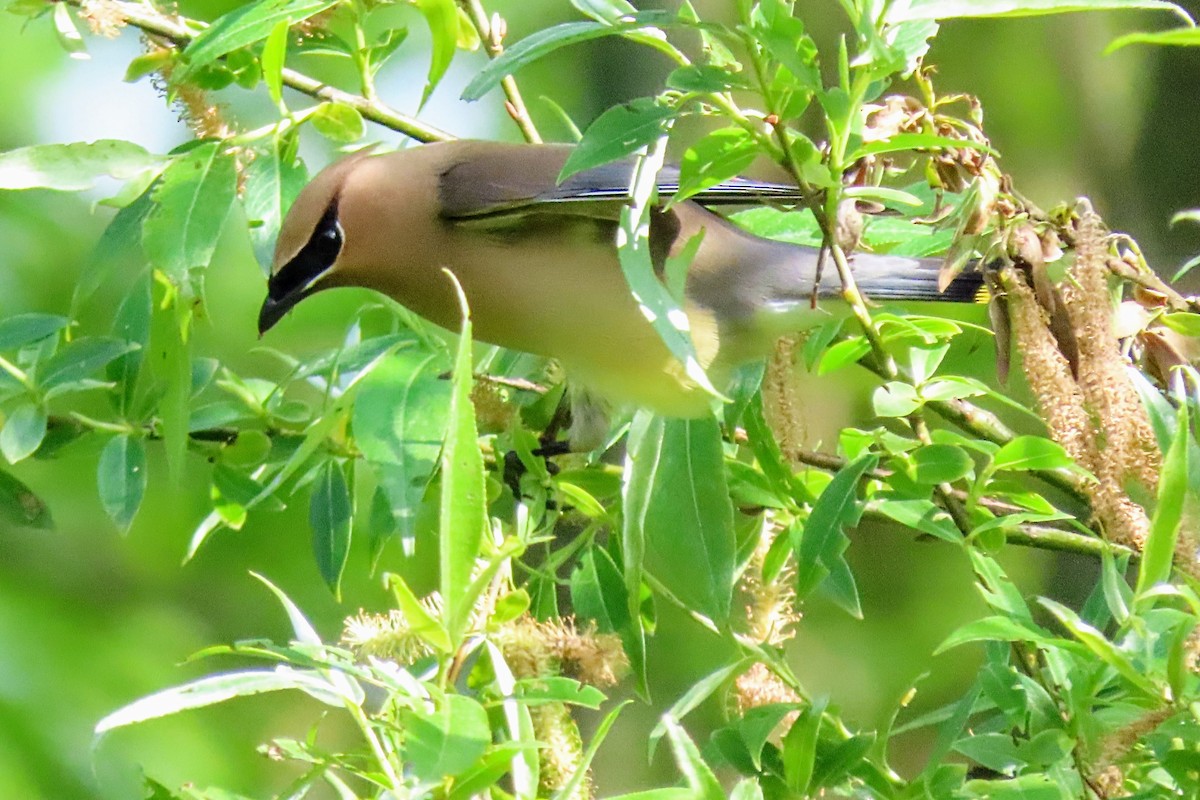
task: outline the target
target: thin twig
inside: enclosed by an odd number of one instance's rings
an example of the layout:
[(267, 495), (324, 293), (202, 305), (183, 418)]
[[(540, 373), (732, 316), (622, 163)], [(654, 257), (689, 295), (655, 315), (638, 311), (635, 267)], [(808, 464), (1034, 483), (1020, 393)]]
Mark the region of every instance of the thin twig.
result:
[[(459, 0), (459, 4), (466, 12), (476, 30), (485, 49), (491, 59), (499, 57), (504, 51), (503, 43), (505, 28), (503, 19), (498, 14), (490, 19), (479, 0)], [(533, 122), (519, 89), (512, 75), (507, 75), (500, 82), (506, 98), (506, 109), (519, 128), (526, 141), (532, 143), (539, 143), (543, 141)]]

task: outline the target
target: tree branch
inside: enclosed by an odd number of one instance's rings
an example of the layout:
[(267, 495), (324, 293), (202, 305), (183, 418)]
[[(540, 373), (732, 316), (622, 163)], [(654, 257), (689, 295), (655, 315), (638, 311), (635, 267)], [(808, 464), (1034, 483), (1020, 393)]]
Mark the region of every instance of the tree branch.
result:
[[(331, 86), (296, 70), (285, 68), (281, 72), (282, 82), (286, 86), (318, 100), (342, 103), (353, 107), (366, 119), (422, 142), (441, 141), (456, 138), (450, 134), (402, 113), (381, 102)], [(127, 2), (123, 0), (112, 0), (111, 6), (119, 12), (128, 24), (146, 33), (164, 40), (182, 50), (196, 35), (191, 26), (199, 26), (199, 22), (176, 16), (168, 16), (145, 4)], [(62, 0), (77, 8), (82, 8), (84, 0)]]

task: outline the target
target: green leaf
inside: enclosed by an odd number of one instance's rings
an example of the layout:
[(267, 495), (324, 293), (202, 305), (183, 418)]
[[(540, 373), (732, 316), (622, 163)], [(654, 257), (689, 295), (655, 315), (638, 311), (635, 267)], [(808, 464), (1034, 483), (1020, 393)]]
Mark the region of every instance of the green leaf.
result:
[(149, 154), (144, 148), (131, 142), (120, 140), (99, 140), (89, 143), (35, 145), (0, 153), (0, 189), (15, 190), (42, 188), (64, 191), (82, 191), (94, 188), (98, 179), (104, 176), (126, 181), (157, 167), (162, 161), (161, 157)]
[(651, 98), (638, 98), (630, 102), (607, 109), (585, 130), (582, 139), (569, 155), (558, 177), (560, 182), (573, 174), (618, 160), (652, 144), (665, 134), (671, 122), (679, 112), (670, 106), (660, 104)]
[(725, 800), (724, 791), (710, 768), (705, 762), (696, 746), (678, 722), (668, 717), (665, 721), (668, 735), (676, 762), (684, 776), (694, 800)]
[(620, 632), (630, 625), (629, 602), (623, 579), (610, 554), (604, 549), (594, 546), (588, 548), (580, 557), (571, 575), (570, 586), (572, 605), (579, 619), (595, 621), (598, 632)]
[(612, 35), (624, 35), (657, 25), (672, 22), (673, 15), (659, 11), (637, 13), (630, 21), (613, 25), (595, 21), (565, 23), (540, 30), (509, 47), (498, 58), (494, 59), (467, 85), (462, 94), (462, 99), (468, 101), (478, 100), (489, 91), (498, 86), (503, 78), (518, 71), (523, 67), (565, 46)]
[(743, 659), (719, 668), (692, 684), (684, 694), (674, 702), (668, 711), (660, 719), (648, 737), (648, 758), (652, 759), (658, 743), (662, 736), (667, 733), (667, 720), (680, 720), (706, 700), (735, 675), (746, 669), (749, 664), (747, 660)]
[(98, 371), (122, 355), (138, 349), (137, 343), (106, 337), (84, 337), (71, 342), (38, 369), (38, 384), (46, 391), (75, 384)]
[(283, 103), (282, 94), (282, 70), (285, 64), (290, 20), (285, 18), (278, 21), (273, 28), (265, 41), (261, 57), (262, 76), (272, 100), (278, 107)]
[(1158, 320), (1165, 326), (1185, 336), (1196, 338), (1200, 338), (1200, 314), (1195, 313), (1178, 312), (1161, 315)]
[(728, 127), (711, 132), (690, 147), (684, 154), (680, 164), (679, 187), (670, 202), (679, 202), (697, 193), (738, 175), (752, 163), (759, 152), (757, 143), (750, 133), (739, 127)]
[[(848, 575), (843, 555), (850, 542), (842, 528), (857, 524), (863, 508), (857, 497), (858, 484), (864, 475), (876, 466), (878, 459), (872, 453), (860, 457), (841, 469), (821, 494), (803, 527), (803, 532), (796, 547), (797, 567), (797, 591), (800, 598), (805, 598), (830, 576), (839, 574)], [(835, 596), (835, 601), (854, 616), (861, 617), (857, 593)], [(852, 577), (848, 589), (854, 591)]]
[(1176, 4), (1159, 0), (912, 0), (892, 4), (885, 15), (886, 23), (893, 24), (910, 20), (932, 19), (937, 20), (968, 17), (1016, 17), (1095, 10), (1107, 10), (1144, 9), (1172, 11), (1190, 23), (1190, 16)]
[(873, 509), (901, 524), (951, 543), (962, 544), (964, 538), (947, 512), (928, 499), (895, 500), (887, 499), (877, 501), (871, 505)]
[(657, 174), (663, 163), (666, 140), (664, 136), (659, 138), (649, 154), (637, 159), (631, 191), (632, 204), (622, 207), (617, 235), (618, 257), (622, 271), (641, 312), (649, 321), (671, 354), (683, 366), (686, 376), (701, 389), (721, 401), (727, 400), (710, 382), (698, 357), (694, 343), (691, 339), (689, 318), (656, 273), (649, 240), (650, 211), (654, 201)]
[(37, 313), (30, 313), (11, 316), (0, 320), (0, 351), (14, 350), (59, 332), (70, 324), (70, 319), (61, 316)]
[(336, 599), (340, 600), (340, 581), (348, 558), (351, 534), (352, 510), (352, 499), (342, 467), (335, 459), (329, 459), (321, 466), (314, 484), (310, 502), (309, 519), (312, 530), (312, 545), (319, 572)]
[(439, 782), (450, 776), (456, 776), (468, 769), (484, 754), (492, 738), (486, 710), (476, 701), (464, 695), (450, 694), (442, 697), (435, 710), (430, 712), (406, 710), (401, 712), (399, 722), (405, 732), (403, 752), (407, 764), (419, 778), (428, 781)]
[(0, 519), (12, 525), (41, 529), (49, 529), (53, 527), (53, 521), (46, 505), (31, 488), (6, 472), (0, 470)]
[(261, 263), (269, 264), (281, 224), (289, 208), (307, 181), (307, 172), (302, 163), (285, 159), (280, 151), (281, 142), (275, 139), (267, 149), (258, 151), (254, 159), (245, 170), (245, 186), (242, 198), (243, 208), (248, 221), (252, 223), (249, 230)]
[(446, 72), (456, 52), (459, 35), (459, 20), (458, 11), (454, 0), (412, 0), (427, 22), (432, 36), (432, 48), (431, 61), (426, 85), (423, 91), (420, 106), (423, 106)]
[(998, 152), (988, 145), (983, 143), (925, 133), (898, 133), (885, 140), (875, 141), (860, 145), (846, 160), (849, 163), (865, 156), (913, 150), (912, 151), (932, 149), (957, 149), (964, 148), (978, 150), (998, 157)]
[(128, 293), (117, 310), (113, 323), (113, 336), (137, 346), (107, 364), (105, 372), (106, 379), (116, 384), (116, 408), (122, 416), (127, 415), (132, 405), (145, 350), (149, 343), (151, 317), (153, 312), (151, 279), (148, 271), (144, 271), (142, 276), (135, 280)]
[(447, 368), (442, 356), (411, 347), (401, 350), (383, 362), (363, 381), (353, 411), (353, 430), (356, 444), (373, 468), (386, 495), (389, 507), (407, 552), (411, 550), (416, 531), (418, 509), (436, 465), (449, 420), (449, 410), (452, 385), (439, 377)]
[(158, 692), (142, 698), (103, 718), (95, 727), (95, 734), (100, 735), (117, 728), (223, 702), (229, 699), (289, 689), (299, 689), (336, 708), (344, 708), (343, 700), (332, 691), (332, 687), (315, 672), (282, 666), (270, 670), (251, 670), (219, 674)]
[(790, 789), (799, 796), (807, 796), (816, 762), (818, 740), (825, 704), (823, 700), (813, 702), (812, 706), (800, 715), (783, 738), (783, 755), (785, 779)]
[(618, 23), (624, 18), (637, 13), (637, 9), (625, 0), (571, 0), (571, 5), (577, 10), (588, 17), (609, 25)]
[(1074, 462), (1058, 443), (1042, 437), (1027, 435), (1017, 437), (1004, 445), (993, 457), (990, 467), (992, 471), (1007, 470), (1021, 471), (1048, 470), (1074, 467)]
[(365, 123), (358, 110), (347, 104), (335, 102), (327, 102), (321, 104), (313, 115), (309, 118), (314, 128), (324, 137), (338, 143), (350, 143), (362, 138), (365, 132)]
[(961, 447), (947, 444), (933, 444), (920, 447), (910, 453), (911, 476), (916, 482), (924, 484), (936, 484), (953, 482), (968, 475), (974, 467), (974, 461)]
[(643, 568), (688, 607), (722, 625), (729, 618), (735, 555), (732, 505), (729, 500), (719, 428), (714, 418), (674, 419), (639, 414), (635, 419), (629, 442), (629, 457), (633, 467), (627, 477), (626, 524), (638, 527), (644, 552)]
[(415, 594), (401, 576), (392, 574), (385, 574), (384, 583), (392, 590), (397, 602), (396, 606), (403, 616), (410, 630), (415, 634), (443, 653), (449, 654), (453, 652), (452, 646), (447, 633), (441, 622), (422, 605)]
[(16, 463), (33, 454), (41, 444), (47, 432), (47, 414), (45, 408), (39, 403), (27, 402), (20, 405), (9, 414), (0, 433), (0, 451), (10, 463)]
[(994, 615), (970, 622), (951, 633), (934, 651), (934, 655), (939, 655), (953, 648), (967, 643), (996, 641), (1009, 642), (1031, 642), (1044, 647), (1064, 646), (1072, 643), (1065, 640), (1055, 638), (1032, 623), (1008, 617)]
[(142, 438), (120, 434), (110, 439), (101, 452), (97, 469), (97, 486), (103, 508), (121, 533), (127, 533), (143, 499), (147, 483), (146, 457)]
[(216, 141), (202, 144), (176, 159), (164, 172), (152, 195), (154, 204), (143, 224), (143, 247), (150, 262), (169, 276), (177, 285), (182, 283), (191, 268), (207, 266), (211, 259), (220, 233), (236, 196), (236, 163), (232, 155), (222, 152), (222, 145)]
[(1139, 568), (1135, 592), (1140, 595), (1155, 584), (1169, 580), (1183, 521), (1185, 502), (1188, 496), (1190, 432), (1188, 406), (1183, 403), (1179, 409), (1174, 438), (1162, 465), (1157, 495), (1157, 502)]
[(476, 599), (469, 590), (486, 523), (484, 472), (473, 407), (470, 397), (473, 374), (471, 351), (472, 326), (466, 299), (458, 280), (446, 271), (458, 294), (463, 317), (452, 377), (452, 388), (449, 405), (449, 423), (440, 461), (441, 489), (439, 529), (440, 545), (440, 591), (446, 606), (444, 621), (455, 649), (459, 645)]
[(973, 800), (1063, 800), (1067, 796), (1059, 782), (1044, 774), (1029, 774), (1010, 779), (984, 780), (971, 780), (962, 785), (969, 794), (965, 796)]
[(877, 388), (872, 397), (873, 407), (876, 415), (882, 417), (906, 417), (920, 408), (923, 402), (916, 389), (910, 384), (899, 381), (891, 381)]
[(1111, 42), (1105, 51), (1107, 54), (1132, 44), (1146, 44), (1172, 46), (1195, 46), (1200, 45), (1200, 28), (1194, 27), (1182, 27), (1152, 32), (1136, 32), (1124, 35)]
[(218, 19), (194, 38), (184, 51), (184, 57), (190, 73), (211, 63), (233, 51), (264, 39), (283, 21), (290, 25), (306, 19), (336, 4), (339, 0), (260, 0), (236, 8)]

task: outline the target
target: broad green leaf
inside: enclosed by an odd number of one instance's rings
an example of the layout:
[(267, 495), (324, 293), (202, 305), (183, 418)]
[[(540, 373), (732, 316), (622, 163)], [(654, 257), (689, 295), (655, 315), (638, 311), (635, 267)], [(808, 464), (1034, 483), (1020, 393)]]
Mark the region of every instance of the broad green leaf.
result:
[(785, 779), (790, 789), (800, 796), (808, 795), (817, 756), (818, 736), (820, 731), (826, 700), (814, 700), (811, 707), (804, 711), (783, 737), (783, 756)]
[(1185, 336), (1196, 338), (1200, 338), (1200, 314), (1195, 313), (1177, 312), (1163, 315), (1158, 320), (1165, 326)]
[(756, 770), (762, 771), (762, 756), (765, 745), (786, 717), (797, 715), (803, 706), (797, 702), (776, 702), (747, 709), (737, 723), (736, 728)]
[(410, 630), (417, 635), (442, 652), (448, 654), (453, 652), (449, 636), (439, 620), (422, 605), (415, 594), (400, 575), (386, 574), (383, 581), (393, 592), (398, 609), (404, 617)]
[(283, 103), (282, 94), (282, 69), (285, 64), (290, 20), (285, 18), (278, 21), (272, 29), (265, 41), (261, 57), (262, 76), (272, 100), (278, 107)]
[(149, 343), (150, 329), (152, 314), (152, 288), (149, 272), (144, 270), (143, 275), (136, 279), (118, 308), (113, 323), (113, 336), (137, 346), (109, 363), (104, 371), (106, 379), (116, 384), (115, 392), (115, 406), (122, 416), (128, 414), (132, 406), (145, 351)]
[(1175, 46), (1195, 46), (1200, 45), (1200, 28), (1194, 27), (1179, 27), (1160, 31), (1148, 32), (1137, 32), (1124, 35), (1111, 42), (1105, 52), (1110, 53), (1132, 44), (1145, 44)]
[(873, 407), (876, 415), (882, 417), (905, 417), (911, 414), (921, 407), (923, 401), (913, 386), (907, 383), (899, 381), (891, 381), (876, 389), (872, 397)]
[(260, 0), (236, 8), (218, 19), (193, 39), (184, 51), (184, 56), (190, 72), (212, 63), (225, 54), (267, 38), (281, 21), (291, 25), (306, 19), (336, 4), (337, 0)]
[(216, 141), (200, 145), (178, 157), (164, 172), (153, 193), (154, 205), (144, 221), (142, 243), (147, 256), (153, 265), (169, 276), (177, 285), (183, 282), (189, 269), (207, 266), (211, 259), (220, 233), (236, 196), (236, 162), (232, 155), (222, 152), (222, 145)]
[(103, 718), (95, 727), (95, 734), (100, 735), (117, 728), (223, 702), (232, 698), (290, 689), (299, 689), (336, 708), (343, 708), (343, 701), (333, 690), (332, 686), (314, 671), (281, 666), (271, 670), (251, 670), (214, 675), (144, 697)]
[(447, 271), (447, 278), (452, 280), (458, 295), (463, 317), (458, 346), (453, 369), (447, 433), (440, 460), (441, 488), (439, 529), (440, 545), (440, 591), (447, 608), (444, 620), (454, 647), (459, 646), (476, 599), (469, 591), (486, 524), (484, 469), (479, 445), (473, 405), (470, 397), (473, 374), (471, 351), (472, 326), (466, 299), (457, 280)]
[(80, 191), (94, 188), (98, 179), (105, 176), (124, 181), (132, 179), (160, 165), (162, 158), (149, 153), (139, 145), (124, 140), (99, 140), (91, 143), (56, 144), (36, 145), (0, 153), (0, 189), (15, 190), (42, 188), (64, 191)]
[(678, 113), (674, 107), (660, 104), (651, 98), (638, 98), (627, 103), (615, 106), (605, 111), (584, 131), (583, 138), (571, 152), (559, 175), (559, 182), (576, 173), (621, 159), (651, 145), (663, 136)]
[(1068, 641), (1054, 638), (1045, 631), (1028, 622), (1013, 618), (995, 615), (972, 621), (953, 632), (933, 651), (935, 656), (966, 643), (995, 641), (1012, 642), (1030, 642), (1046, 647), (1071, 645)]
[(117, 358), (138, 348), (137, 343), (106, 337), (84, 337), (71, 342), (63, 348), (38, 369), (38, 384), (46, 391), (78, 382), (105, 367)]
[(668, 736), (676, 762), (684, 776), (694, 800), (725, 800), (725, 795), (721, 785), (701, 755), (699, 750), (677, 721), (668, 717), (665, 721)]
[(70, 325), (70, 319), (61, 316), (38, 313), (27, 313), (8, 317), (0, 320), (0, 351), (15, 350), (28, 344), (57, 333)]
[(78, 315), (92, 295), (105, 281), (116, 265), (130, 263), (139, 268), (145, 267), (145, 260), (141, 244), (143, 223), (153, 206), (151, 190), (146, 190), (137, 198), (124, 207), (119, 209), (99, 238), (84, 264), (72, 294), (70, 316), (74, 318)]
[[(799, 597), (805, 598), (830, 576), (838, 574), (848, 575), (843, 555), (850, 542), (843, 529), (857, 524), (863, 508), (857, 497), (859, 480), (875, 467), (878, 460), (875, 455), (868, 454), (859, 457), (841, 469), (821, 494), (803, 527), (799, 542), (795, 543), (797, 562), (797, 589)], [(861, 617), (857, 594), (835, 595), (834, 601), (856, 617)], [(852, 578), (847, 590), (854, 591)]]
[(353, 411), (353, 430), (356, 444), (372, 467), (387, 498), (389, 508), (406, 549), (410, 550), (415, 535), (418, 509), (436, 465), (449, 420), (449, 408), (452, 389), (450, 382), (440, 378), (448, 366), (440, 355), (409, 346), (383, 362), (363, 381)]
[(450, 694), (442, 697), (435, 710), (401, 711), (399, 722), (405, 732), (403, 754), (408, 765), (419, 778), (428, 781), (440, 782), (447, 777), (461, 774), (482, 757), (492, 739), (486, 710), (476, 701), (464, 695)]
[(322, 466), (315, 481), (310, 502), (309, 519), (312, 530), (312, 545), (319, 572), (336, 599), (340, 600), (340, 583), (349, 552), (352, 516), (352, 499), (342, 467), (335, 459), (329, 459)]
[(314, 128), (323, 136), (336, 143), (350, 143), (362, 138), (365, 132), (365, 123), (359, 111), (350, 105), (334, 102), (321, 103), (313, 115), (309, 118)]
[(0, 451), (10, 463), (16, 463), (33, 454), (41, 444), (46, 435), (48, 418), (46, 410), (41, 404), (34, 402), (25, 402), (14, 409), (7, 417), (0, 432)]
[(1019, 766), (1024, 766), (1024, 761), (1018, 754), (1018, 748), (1013, 736), (999, 733), (978, 733), (963, 738), (954, 744), (954, 750), (989, 769), (1002, 774), (1013, 774)]
[(31, 488), (5, 471), (0, 471), (0, 519), (11, 525), (42, 529), (49, 529), (53, 527), (53, 521), (46, 505)]
[(307, 172), (301, 163), (294, 161), (284, 161), (280, 151), (280, 142), (276, 139), (268, 148), (259, 151), (244, 171), (245, 185), (242, 202), (247, 220), (252, 223), (249, 230), (261, 263), (269, 265), (276, 238), (283, 220), (292, 203), (307, 181)]
[(523, 67), (565, 46), (612, 35), (626, 35), (642, 29), (671, 22), (674, 18), (671, 14), (659, 11), (638, 12), (630, 21), (613, 25), (594, 21), (565, 23), (540, 30), (507, 48), (501, 56), (493, 60), (467, 85), (462, 94), (462, 99), (469, 101), (477, 100), (492, 89), (498, 86), (503, 78), (518, 71)]
[(143, 499), (147, 483), (146, 456), (142, 439), (128, 434), (120, 434), (110, 439), (101, 452), (97, 469), (97, 486), (103, 508), (121, 533), (127, 533)]
[(898, 133), (885, 140), (869, 142), (861, 145), (846, 159), (848, 163), (865, 156), (912, 150), (912, 151), (932, 149), (976, 149), (994, 156), (999, 155), (994, 149), (984, 143), (924, 133)]
[(735, 555), (732, 506), (729, 500), (719, 428), (713, 416), (689, 420), (644, 416), (636, 419), (629, 446), (632, 469), (627, 478), (626, 525), (638, 526), (644, 551), (643, 568), (688, 607), (722, 625), (729, 617)]
[(670, 202), (679, 202), (697, 193), (738, 175), (752, 163), (759, 152), (757, 141), (741, 127), (727, 127), (709, 133), (686, 150), (680, 164), (679, 187)]
[(990, 468), (995, 471), (1006, 470), (1026, 471), (1037, 470), (1049, 470), (1074, 467), (1074, 462), (1058, 443), (1042, 437), (1026, 435), (1017, 437), (1004, 445), (994, 456)]
[(964, 541), (962, 535), (947, 512), (929, 500), (923, 499), (894, 500), (887, 499), (873, 502), (871, 508), (901, 524), (951, 543), (960, 544)]
[(1159, 0), (909, 0), (891, 4), (885, 16), (886, 23), (893, 24), (910, 20), (933, 19), (938, 20), (967, 17), (1015, 17), (1097, 10), (1127, 10), (1138, 9), (1161, 10), (1174, 12), (1190, 23), (1190, 16), (1176, 4)]
[(1183, 519), (1185, 503), (1188, 496), (1189, 462), (1189, 445), (1190, 435), (1188, 406), (1184, 403), (1179, 409), (1174, 439), (1162, 464), (1157, 495), (1157, 503), (1139, 566), (1136, 590), (1139, 595), (1156, 584), (1169, 580)]
[(570, 588), (573, 609), (580, 619), (594, 621), (599, 632), (622, 632), (630, 623), (628, 595), (623, 579), (610, 554), (602, 548), (593, 546), (587, 549), (580, 557), (571, 575)]
[(1086, 622), (1074, 611), (1068, 607), (1047, 598), (1039, 598), (1039, 603), (1058, 619), (1091, 653), (1113, 668), (1132, 684), (1149, 696), (1159, 698), (1163, 696), (1162, 692), (1131, 659), (1100, 631)]
[(962, 787), (969, 794), (963, 795), (971, 800), (1063, 800), (1067, 796), (1059, 782), (1045, 774), (1029, 774), (1010, 779), (982, 780), (967, 781)]
[(423, 91), (420, 105), (423, 106), (446, 72), (455, 54), (458, 45), (459, 31), (459, 14), (454, 0), (411, 0), (416, 6), (427, 22), (432, 36), (432, 53), (426, 86)]
[(924, 484), (936, 484), (953, 482), (968, 475), (974, 467), (974, 460), (960, 447), (948, 444), (932, 444), (920, 447), (910, 453), (911, 476), (916, 482)]

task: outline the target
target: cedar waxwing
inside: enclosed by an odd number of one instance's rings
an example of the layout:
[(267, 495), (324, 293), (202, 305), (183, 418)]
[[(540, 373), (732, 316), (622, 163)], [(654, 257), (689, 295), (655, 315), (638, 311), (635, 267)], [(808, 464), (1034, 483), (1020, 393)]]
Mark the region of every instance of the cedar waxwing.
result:
[[(359, 286), (379, 290), (434, 323), (456, 331), (462, 318), (456, 291), (442, 269), (453, 271), (467, 296), (477, 340), (558, 359), (568, 376), (609, 402), (632, 403), (674, 417), (707, 414), (712, 398), (688, 377), (639, 308), (620, 269), (615, 241), (620, 208), (626, 199), (633, 161), (616, 162), (556, 181), (571, 146), (511, 144), (463, 140), (419, 146), (383, 155), (353, 154), (327, 167), (300, 193), (281, 227), (266, 299), (259, 314), (259, 333), (267, 331), (292, 307), (314, 292), (338, 286)], [(706, 208), (713, 205), (798, 200), (796, 188), (738, 178), (702, 191), (690, 200), (652, 214), (649, 249), (657, 269), (702, 230), (704, 235), (687, 273), (684, 308), (699, 359), (718, 389), (737, 364), (768, 355), (779, 335), (806, 329), (839, 313), (841, 284), (831, 261), (822, 272), (816, 294), (822, 302), (812, 308), (818, 256), (816, 249), (754, 236)], [(859, 288), (875, 300), (974, 301), (983, 280), (978, 272), (963, 272), (943, 293), (938, 291), (939, 260), (859, 253), (850, 260)], [(678, 171), (666, 168), (657, 177), (663, 200), (677, 187)]]

